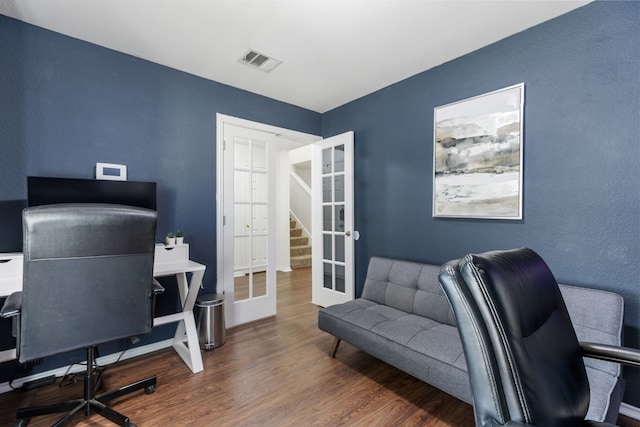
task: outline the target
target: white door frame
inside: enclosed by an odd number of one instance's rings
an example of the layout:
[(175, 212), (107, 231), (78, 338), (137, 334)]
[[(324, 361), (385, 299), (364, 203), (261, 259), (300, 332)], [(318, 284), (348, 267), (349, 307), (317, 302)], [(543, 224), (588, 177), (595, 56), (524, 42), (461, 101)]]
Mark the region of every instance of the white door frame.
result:
[[(225, 249), (223, 236), (224, 236), (224, 160), (224, 125), (228, 124), (249, 129), (270, 133), (275, 135), (278, 143), (287, 143), (297, 146), (301, 146), (313, 143), (323, 139), (319, 136), (305, 133), (256, 122), (231, 116), (216, 113), (216, 242), (217, 264), (216, 293), (224, 293), (225, 289), (224, 278), (225, 269), (233, 269), (233, 265), (226, 266), (224, 261)], [(226, 317), (228, 327), (237, 326), (228, 314)], [(233, 304), (233, 301), (227, 301), (227, 305)], [(231, 310), (230, 306), (227, 311)]]

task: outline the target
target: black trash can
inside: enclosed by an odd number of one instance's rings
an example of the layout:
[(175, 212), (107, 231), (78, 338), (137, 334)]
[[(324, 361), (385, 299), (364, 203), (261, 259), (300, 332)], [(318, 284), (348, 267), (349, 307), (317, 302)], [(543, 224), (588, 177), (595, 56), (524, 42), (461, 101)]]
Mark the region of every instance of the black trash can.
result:
[(210, 294), (198, 297), (196, 305), (198, 308), (198, 334), (200, 347), (204, 350), (212, 350), (223, 345), (226, 339), (226, 333), (224, 309), (224, 295), (220, 294)]

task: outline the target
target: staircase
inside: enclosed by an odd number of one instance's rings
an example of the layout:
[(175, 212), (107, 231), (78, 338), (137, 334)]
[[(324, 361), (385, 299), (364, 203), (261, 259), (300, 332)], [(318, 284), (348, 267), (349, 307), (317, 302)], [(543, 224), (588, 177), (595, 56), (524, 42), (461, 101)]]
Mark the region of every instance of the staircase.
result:
[(311, 267), (311, 247), (308, 243), (308, 238), (302, 236), (302, 229), (297, 227), (296, 220), (290, 220), (290, 267), (293, 269)]

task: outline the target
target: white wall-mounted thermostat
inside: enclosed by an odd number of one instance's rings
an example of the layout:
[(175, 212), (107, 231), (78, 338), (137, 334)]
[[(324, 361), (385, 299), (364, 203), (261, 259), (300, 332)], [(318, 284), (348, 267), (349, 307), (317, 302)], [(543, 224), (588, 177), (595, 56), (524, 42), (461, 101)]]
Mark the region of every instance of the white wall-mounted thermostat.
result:
[(105, 180), (127, 181), (127, 166), (125, 165), (106, 163), (96, 163), (96, 179)]

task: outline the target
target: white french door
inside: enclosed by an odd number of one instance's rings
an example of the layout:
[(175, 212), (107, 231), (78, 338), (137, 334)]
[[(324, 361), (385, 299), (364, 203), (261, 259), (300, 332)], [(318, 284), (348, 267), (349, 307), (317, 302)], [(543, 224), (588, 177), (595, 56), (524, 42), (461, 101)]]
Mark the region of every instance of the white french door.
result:
[(223, 212), (224, 266), (223, 277), (225, 296), (225, 314), (227, 325), (232, 326), (275, 315), (276, 311), (276, 289), (275, 256), (276, 252), (275, 229), (275, 134), (243, 128), (225, 123), (223, 133), (224, 142), (223, 155)]
[(353, 132), (349, 132), (315, 143), (312, 164), (312, 229), (313, 241), (312, 264), (312, 303), (323, 307), (348, 301), (354, 299), (354, 239), (358, 235), (354, 229), (353, 186)]

